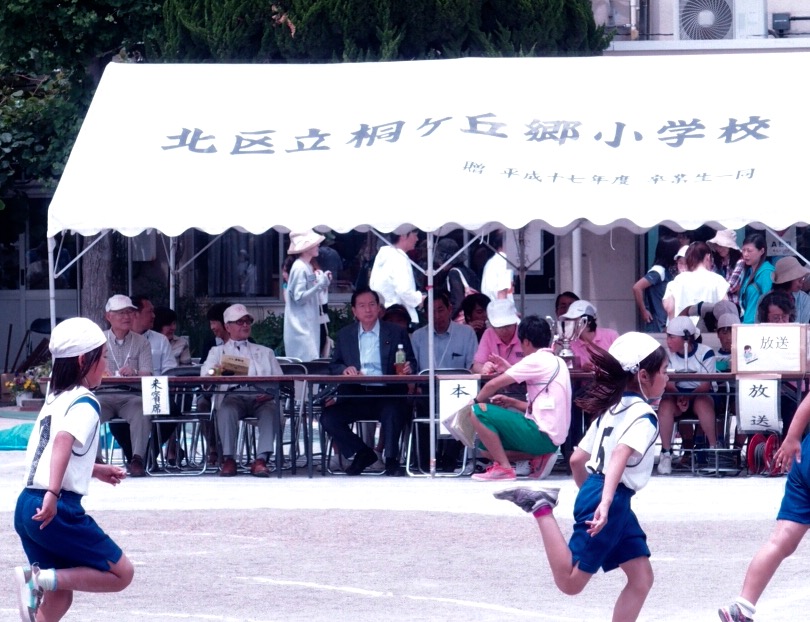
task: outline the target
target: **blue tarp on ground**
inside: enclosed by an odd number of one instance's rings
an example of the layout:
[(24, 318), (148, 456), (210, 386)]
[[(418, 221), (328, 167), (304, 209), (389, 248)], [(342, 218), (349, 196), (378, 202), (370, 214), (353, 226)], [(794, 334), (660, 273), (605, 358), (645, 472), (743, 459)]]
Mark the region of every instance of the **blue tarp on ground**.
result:
[(0, 430), (0, 450), (25, 450), (27, 446), (28, 440), (34, 425), (33, 423), (23, 423), (4, 430)]

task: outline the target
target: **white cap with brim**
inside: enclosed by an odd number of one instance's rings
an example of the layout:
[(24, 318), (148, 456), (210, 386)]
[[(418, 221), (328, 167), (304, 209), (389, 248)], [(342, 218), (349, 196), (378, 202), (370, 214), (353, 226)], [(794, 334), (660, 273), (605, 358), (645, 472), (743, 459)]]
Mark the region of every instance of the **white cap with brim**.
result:
[(717, 329), (728, 328), (741, 323), (741, 321), (738, 315), (731, 313), (724, 313), (717, 321)]
[(57, 325), (52, 331), (49, 343), (49, 349), (54, 359), (76, 357), (92, 351), (106, 342), (106, 338), (100, 327), (94, 322), (86, 318), (77, 317), (64, 320)]
[(586, 300), (580, 299), (571, 303), (566, 313), (561, 316), (561, 318), (570, 319), (576, 319), (585, 315), (596, 318), (597, 314), (597, 311), (593, 304)]
[(518, 324), (520, 320), (513, 301), (506, 299), (496, 299), (489, 303), (487, 307), (487, 315), (490, 325), (495, 328), (499, 328), (511, 325)]
[(129, 297), (125, 295), (113, 295), (108, 300), (105, 306), (105, 312), (114, 312), (121, 311), (125, 309), (137, 309), (137, 308)]
[(618, 337), (610, 346), (608, 351), (610, 355), (616, 359), (624, 370), (634, 374), (638, 372), (640, 363), (661, 346), (657, 340), (648, 334), (637, 332), (628, 332)]
[(224, 311), (223, 318), (226, 324), (229, 323), (234, 322), (246, 316), (250, 317), (252, 320), (256, 320), (249, 312), (245, 306), (241, 304), (233, 304)]
[(698, 337), (701, 333), (694, 323), (689, 317), (683, 316), (678, 316), (670, 320), (666, 328), (666, 333), (675, 336), (684, 337), (687, 333), (693, 337)]

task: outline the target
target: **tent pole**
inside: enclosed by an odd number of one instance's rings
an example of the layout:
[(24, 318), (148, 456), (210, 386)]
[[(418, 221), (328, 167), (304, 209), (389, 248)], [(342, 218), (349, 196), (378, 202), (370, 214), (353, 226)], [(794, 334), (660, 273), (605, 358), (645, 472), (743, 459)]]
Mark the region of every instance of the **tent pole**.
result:
[(582, 290), (582, 237), (581, 239), (582, 230), (578, 227), (571, 232), (572, 246), (572, 291), (583, 298), (588, 297)]
[(436, 426), (438, 418), (436, 412), (434, 342), (434, 310), (433, 306), (434, 294), (433, 286), (434, 282), (434, 235), (430, 230), (427, 234), (427, 296), (428, 338), (428, 370), (429, 380), (428, 391), (430, 422), (430, 478), (436, 478), (436, 455), (437, 433)]
[(56, 245), (54, 237), (47, 237), (48, 261), (48, 273), (49, 295), (49, 300), (50, 320), (51, 330), (55, 329), (56, 321), (55, 285), (54, 266), (54, 250)]
[(169, 256), (168, 260), (169, 266), (169, 306), (173, 311), (176, 307), (175, 303), (176, 301), (176, 276), (175, 272), (176, 256), (176, 237), (170, 237), (169, 250)]

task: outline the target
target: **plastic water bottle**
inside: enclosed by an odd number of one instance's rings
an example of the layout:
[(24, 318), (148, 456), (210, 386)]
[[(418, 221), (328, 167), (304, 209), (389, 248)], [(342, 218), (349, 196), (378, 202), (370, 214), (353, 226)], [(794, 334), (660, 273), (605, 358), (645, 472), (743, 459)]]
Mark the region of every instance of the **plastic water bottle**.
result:
[(404, 369), (406, 362), (406, 355), (403, 344), (398, 344), (397, 349), (395, 356), (395, 371), (397, 375), (404, 375), (405, 373)]

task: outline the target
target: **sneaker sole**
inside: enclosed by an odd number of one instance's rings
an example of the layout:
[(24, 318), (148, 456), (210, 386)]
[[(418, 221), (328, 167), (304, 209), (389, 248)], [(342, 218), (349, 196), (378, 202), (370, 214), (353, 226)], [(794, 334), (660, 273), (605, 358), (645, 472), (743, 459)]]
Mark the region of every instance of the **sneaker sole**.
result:
[(29, 581), (25, 577), (25, 570), (21, 567), (15, 567), (15, 583), (17, 595), (18, 607), (20, 618), (23, 622), (35, 622), (36, 614), (36, 608), (32, 613), (30, 606), (24, 602), (23, 593), (22, 591)]
[(473, 474), (471, 477), (472, 480), (479, 481), (516, 481), (517, 477), (516, 476), (496, 477), (481, 477), (480, 474)]

